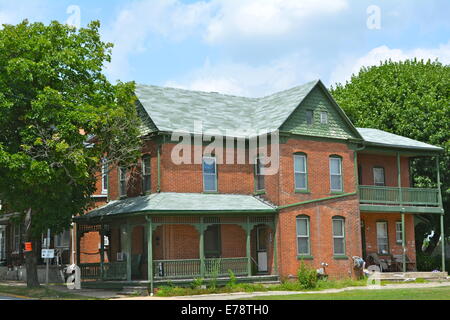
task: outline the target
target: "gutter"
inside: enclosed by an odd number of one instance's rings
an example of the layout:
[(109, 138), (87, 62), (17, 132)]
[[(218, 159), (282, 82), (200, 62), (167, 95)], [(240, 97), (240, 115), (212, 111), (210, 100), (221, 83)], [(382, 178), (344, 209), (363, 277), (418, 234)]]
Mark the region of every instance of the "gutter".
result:
[(279, 210), (307, 204), (319, 202), (336, 199), (342, 198), (350, 196), (357, 195), (357, 192), (354, 192), (350, 193), (341, 194), (333, 196), (317, 199), (304, 201), (287, 205), (281, 206), (280, 205), (277, 209)]

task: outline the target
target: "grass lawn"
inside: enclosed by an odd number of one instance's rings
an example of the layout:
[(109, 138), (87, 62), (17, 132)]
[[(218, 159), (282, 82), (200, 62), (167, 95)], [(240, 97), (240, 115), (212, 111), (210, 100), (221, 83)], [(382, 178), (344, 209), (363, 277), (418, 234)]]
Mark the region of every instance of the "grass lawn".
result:
[(289, 295), (256, 297), (251, 300), (450, 300), (450, 286), (448, 287), (424, 288), (395, 289), (379, 290), (356, 290), (337, 293), (307, 294)]
[(99, 300), (96, 298), (92, 298), (84, 296), (68, 293), (62, 292), (42, 286), (41, 288), (29, 289), (24, 286), (10, 286), (0, 285), (0, 295), (4, 294), (6, 296), (10, 295), (15, 296), (25, 297), (33, 299), (46, 300)]

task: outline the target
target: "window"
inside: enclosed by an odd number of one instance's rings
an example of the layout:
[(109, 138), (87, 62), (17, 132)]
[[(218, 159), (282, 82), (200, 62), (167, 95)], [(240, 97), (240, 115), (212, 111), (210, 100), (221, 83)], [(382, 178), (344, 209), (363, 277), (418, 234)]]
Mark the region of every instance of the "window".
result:
[(142, 159), (142, 173), (143, 189), (143, 193), (147, 193), (151, 191), (151, 160), (150, 156), (144, 156)]
[(398, 221), (397, 223), (396, 221), (396, 242), (397, 244), (401, 244), (403, 243), (403, 239), (402, 234), (403, 236), (402, 226), (402, 222)]
[(124, 167), (120, 167), (119, 170), (119, 188), (120, 196), (122, 197), (127, 195), (127, 180), (126, 182), (127, 169)]
[(217, 171), (216, 158), (214, 157), (204, 157), (203, 160), (203, 177), (204, 191), (207, 192), (217, 192)]
[(326, 112), (321, 112), (320, 114), (320, 118), (321, 124), (328, 124), (328, 113)]
[(314, 114), (312, 110), (306, 110), (306, 121), (307, 125), (312, 125), (314, 122)]
[(305, 216), (300, 216), (296, 218), (297, 240), (297, 251), (298, 255), (310, 255), (310, 230), (309, 217)]
[(374, 185), (379, 186), (385, 186), (385, 173), (384, 168), (380, 167), (374, 167), (373, 170), (374, 181)]
[(101, 171), (102, 177), (102, 194), (107, 194), (108, 192), (108, 168), (107, 159), (105, 158), (103, 159), (102, 160), (102, 173)]
[(262, 191), (265, 189), (264, 172), (264, 166), (262, 163), (261, 158), (256, 158), (255, 161), (255, 185), (256, 191)]
[(302, 155), (298, 154), (294, 156), (294, 165), (295, 185), (295, 189), (298, 190), (307, 190), (307, 162), (306, 155)]
[(376, 223), (378, 253), (381, 254), (385, 255), (389, 253), (388, 240), (388, 227), (387, 222), (383, 221)]
[(342, 159), (338, 157), (331, 157), (330, 160), (330, 175), (331, 191), (334, 192), (340, 192), (343, 190), (342, 183)]
[(333, 229), (333, 239), (334, 251), (334, 255), (339, 256), (345, 255), (345, 222), (344, 218), (340, 217), (335, 217), (332, 219)]
[(70, 246), (70, 230), (66, 230), (61, 233), (62, 234), (55, 235), (54, 241), (55, 245), (55, 247), (59, 248), (61, 247), (66, 248)]
[(221, 242), (220, 225), (217, 224), (209, 226), (205, 231), (204, 236), (204, 247), (205, 257), (208, 258), (219, 258), (221, 255)]
[(360, 165), (358, 165), (358, 184), (361, 185), (362, 185), (362, 166)]
[(0, 226), (0, 261), (2, 261), (6, 259), (6, 227), (1, 225)]

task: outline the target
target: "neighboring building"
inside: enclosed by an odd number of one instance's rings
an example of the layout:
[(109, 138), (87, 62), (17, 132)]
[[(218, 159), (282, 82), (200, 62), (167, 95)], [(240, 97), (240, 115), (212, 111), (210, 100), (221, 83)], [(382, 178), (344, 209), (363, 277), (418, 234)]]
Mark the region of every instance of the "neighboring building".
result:
[[(318, 269), (325, 265), (324, 272), (332, 277), (357, 276), (352, 257), (377, 253), (380, 257), (389, 258), (405, 252), (409, 261), (415, 263), (414, 226), (414, 213), (444, 214), (439, 189), (414, 189), (410, 184), (409, 160), (416, 157), (434, 157), (443, 152), (441, 148), (375, 129), (356, 129), (319, 80), (297, 87), (262, 98), (249, 98), (152, 86), (138, 85), (136, 91), (138, 112), (143, 121), (142, 134), (144, 145), (139, 163), (131, 168), (103, 167), (94, 199), (97, 208), (76, 219), (76, 239), (72, 240), (76, 263), (81, 267), (83, 279), (98, 280), (147, 280), (151, 282), (227, 275), (230, 269), (238, 276), (253, 277), (262, 275), (285, 278), (295, 275), (302, 260)], [(175, 164), (171, 153), (178, 154), (180, 145), (170, 137), (174, 133), (183, 131), (197, 141), (200, 134), (210, 130), (219, 130), (235, 144), (218, 143), (213, 153), (206, 141), (197, 144), (202, 152), (198, 153), (190, 147), (197, 163)], [(271, 136), (268, 151), (260, 146), (253, 150), (253, 136), (245, 135), (245, 130), (257, 130), (256, 135), (279, 131), (279, 143)], [(263, 161), (275, 154), (278, 149), (279, 170), (275, 174), (265, 175), (269, 168)], [(245, 164), (238, 162), (238, 150), (246, 150), (248, 154)], [(222, 159), (233, 159), (232, 163), (222, 163)]]

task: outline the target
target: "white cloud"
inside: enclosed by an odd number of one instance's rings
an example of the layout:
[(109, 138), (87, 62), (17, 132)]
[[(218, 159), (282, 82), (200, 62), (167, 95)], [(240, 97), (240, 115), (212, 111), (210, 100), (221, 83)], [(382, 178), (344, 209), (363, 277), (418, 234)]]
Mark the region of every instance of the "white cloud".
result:
[(300, 27), (305, 25), (311, 20), (317, 17), (338, 12), (348, 7), (347, 0), (323, 0), (319, 1), (315, 0), (216, 0), (212, 1), (217, 5), (218, 9), (208, 24), (205, 39), (210, 43), (218, 43), (237, 40), (237, 38), (253, 40), (256, 37), (263, 37), (268, 41), (268, 37), (278, 36), (282, 36), (299, 31)]
[(310, 71), (304, 72), (310, 62), (306, 57), (299, 54), (293, 54), (270, 62), (267, 64), (256, 66), (240, 63), (221, 63), (213, 65), (207, 59), (204, 66), (178, 80), (165, 82), (165, 86), (211, 92), (217, 92), (241, 96), (254, 97), (264, 96), (276, 92), (298, 85), (311, 80), (319, 78), (319, 72)]
[(352, 74), (357, 74), (362, 67), (368, 67), (378, 65), (383, 61), (391, 59), (393, 61), (402, 61), (415, 58), (420, 59), (427, 60), (429, 59), (433, 61), (437, 59), (442, 63), (446, 64), (450, 64), (450, 41), (446, 44), (442, 44), (435, 48), (417, 48), (409, 50), (405, 50), (393, 48), (392, 49), (385, 45), (377, 47), (373, 49), (365, 55), (355, 60), (350, 59), (336, 67), (336, 68), (332, 73), (330, 79), (330, 83), (333, 84), (338, 82), (343, 83), (346, 81), (350, 80)]

